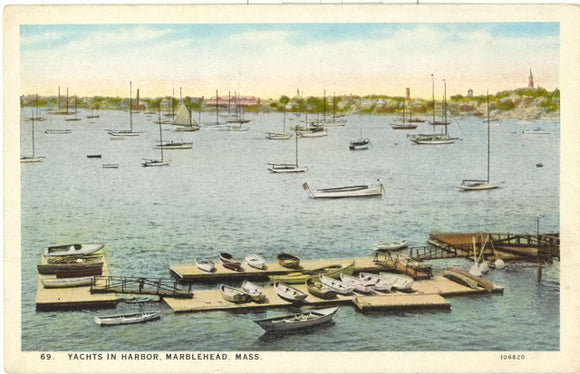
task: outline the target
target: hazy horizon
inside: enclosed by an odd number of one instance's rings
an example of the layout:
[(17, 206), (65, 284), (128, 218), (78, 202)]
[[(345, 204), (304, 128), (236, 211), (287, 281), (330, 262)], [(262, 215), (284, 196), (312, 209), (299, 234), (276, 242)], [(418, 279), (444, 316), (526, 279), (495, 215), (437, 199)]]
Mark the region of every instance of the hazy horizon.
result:
[(559, 22), (519, 22), (515, 23), (323, 23), (245, 24), (43, 25), (21, 25), (20, 30), (20, 54), (21, 94), (57, 95), (59, 85), (63, 96), (68, 86), (69, 95), (129, 97), (129, 81), (133, 81), (133, 96), (138, 88), (142, 98), (170, 96), (174, 90), (177, 96), (181, 87), (184, 96), (209, 97), (237, 92), (241, 95), (276, 99), (283, 95), (294, 96), (299, 88), (301, 96), (346, 95), (372, 95), (404, 96), (407, 86), (411, 91), (411, 97), (430, 99), (434, 81), (436, 100), (443, 96), (445, 78), (448, 96), (459, 94), (466, 95), (471, 88), (475, 96), (526, 87), (531, 68), (535, 85), (551, 91), (559, 87)]

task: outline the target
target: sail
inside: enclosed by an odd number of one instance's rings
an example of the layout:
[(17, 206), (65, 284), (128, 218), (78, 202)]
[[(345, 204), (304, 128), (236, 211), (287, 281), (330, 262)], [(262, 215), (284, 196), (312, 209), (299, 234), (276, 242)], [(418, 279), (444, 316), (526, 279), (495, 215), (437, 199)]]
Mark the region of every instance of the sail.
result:
[(172, 124), (174, 125), (181, 126), (185, 126), (189, 127), (194, 126), (198, 126), (197, 122), (191, 118), (190, 112), (189, 110), (183, 101), (181, 101), (178, 108), (175, 118)]

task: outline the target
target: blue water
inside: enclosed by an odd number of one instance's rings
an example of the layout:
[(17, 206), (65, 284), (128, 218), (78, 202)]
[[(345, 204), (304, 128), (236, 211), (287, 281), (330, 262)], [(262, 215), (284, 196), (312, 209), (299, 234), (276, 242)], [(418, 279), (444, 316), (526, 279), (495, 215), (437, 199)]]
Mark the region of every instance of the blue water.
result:
[[(165, 151), (170, 167), (142, 168), (141, 159), (160, 156), (153, 147), (159, 136), (158, 126), (143, 114), (133, 114), (133, 126), (142, 136), (113, 142), (105, 129), (129, 129), (129, 113), (106, 111), (91, 124), (87, 119), (71, 123), (56, 115), (36, 124), (36, 154), (47, 157), (41, 164), (22, 164), (22, 350), (29, 351), (149, 351), (194, 350), (303, 351), (305, 346), (310, 350), (345, 351), (550, 351), (559, 350), (559, 263), (544, 269), (542, 282), (536, 282), (536, 267), (522, 263), (512, 264), (506, 270), (492, 270), (486, 278), (505, 289), (504, 294), (450, 299), (451, 312), (397, 312), (363, 314), (348, 305), (340, 308), (334, 323), (305, 333), (276, 336), (265, 334), (252, 320), (281, 314), (282, 310), (246, 313), (219, 312), (176, 315), (164, 304), (139, 306), (119, 303), (117, 311), (162, 307), (162, 320), (146, 324), (103, 329), (94, 324), (94, 315), (112, 312), (95, 310), (40, 312), (35, 311), (36, 269), (44, 246), (75, 242), (103, 242), (111, 275), (170, 278), (169, 266), (194, 263), (196, 256), (216, 257), (221, 250), (240, 258), (254, 252), (273, 262), (278, 252), (290, 252), (304, 259), (364, 257), (372, 255), (372, 248), (380, 242), (408, 239), (411, 246), (424, 246), (430, 232), (536, 233), (538, 215), (541, 232), (559, 232), (559, 125), (550, 121), (520, 122), (508, 119), (491, 128), (491, 181), (504, 182), (500, 190), (460, 193), (456, 186), (465, 178), (486, 178), (486, 128), (481, 118), (462, 118), (449, 127), (452, 135), (463, 138), (458, 144), (439, 146), (416, 146), (406, 139), (407, 133), (431, 132), (431, 126), (423, 123), (413, 132), (391, 130), (391, 117), (351, 115), (345, 127), (329, 127), (327, 137), (299, 140), (299, 163), (310, 168), (306, 173), (279, 175), (267, 172), (267, 162), (294, 162), (294, 141), (265, 140), (265, 132), (282, 130), (282, 114), (248, 114), (250, 131), (235, 133), (204, 128), (196, 133), (179, 133), (164, 125), (163, 138), (194, 142), (194, 149)], [(312, 188), (375, 182), (378, 177), (387, 190), (383, 198), (314, 200), (301, 187), (306, 180)], [(367, 151), (349, 151), (348, 142), (361, 135), (370, 138), (373, 146)], [(21, 122), (21, 153), (28, 154), (31, 148), (30, 122)], [(468, 260), (431, 260), (436, 274), (449, 266), (470, 267)], [(540, 126), (552, 132), (548, 136), (525, 137), (521, 131)], [(45, 129), (72, 128), (71, 135), (46, 135)], [(366, 339), (377, 331), (384, 331), (386, 339)], [(288, 116), (286, 126), (292, 126), (303, 117)], [(119, 163), (119, 169), (103, 169), (102, 163)], [(194, 284), (194, 291), (217, 286)], [(102, 154), (102, 159), (87, 159), (86, 154)], [(214, 121), (210, 113), (201, 120)]]

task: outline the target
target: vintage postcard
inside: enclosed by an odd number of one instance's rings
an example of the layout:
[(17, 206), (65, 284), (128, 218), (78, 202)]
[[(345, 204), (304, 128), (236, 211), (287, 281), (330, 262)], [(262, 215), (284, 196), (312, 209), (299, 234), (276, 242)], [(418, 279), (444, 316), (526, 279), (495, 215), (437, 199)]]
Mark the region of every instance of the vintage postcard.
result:
[(12, 373), (243, 373), (578, 372), (578, 244), (578, 7), (567, 5), (422, 5), (412, 4), (144, 5), (11, 5), (4, 8), (4, 129), (4, 371)]

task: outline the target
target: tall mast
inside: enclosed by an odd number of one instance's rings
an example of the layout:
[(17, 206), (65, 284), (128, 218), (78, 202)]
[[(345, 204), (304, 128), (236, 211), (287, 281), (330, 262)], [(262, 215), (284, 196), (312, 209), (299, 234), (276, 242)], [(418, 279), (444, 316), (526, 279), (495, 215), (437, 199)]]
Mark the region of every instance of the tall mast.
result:
[(489, 100), (489, 94), (487, 90), (486, 94), (487, 112), (487, 180), (485, 181), (489, 182), (490, 170), (490, 121)]
[(130, 103), (129, 107), (130, 119), (130, 129), (131, 133), (133, 131), (132, 118), (132, 81), (130, 81)]
[(219, 123), (219, 104), (218, 106), (219, 99), (218, 94), (218, 90), (216, 90), (216, 125), (220, 124)]
[(36, 157), (35, 156), (35, 142), (34, 125), (34, 114), (32, 117), (32, 151), (32, 158)]
[(448, 133), (447, 124), (447, 112), (446, 93), (446, 79), (443, 79), (444, 85), (444, 95), (443, 108), (444, 114), (443, 118), (445, 129), (445, 135), (449, 134)]
[(66, 102), (66, 110), (68, 116), (69, 113), (69, 99), (68, 92), (68, 88), (67, 86)]
[(433, 74), (431, 74), (432, 80), (432, 97), (433, 109), (432, 113), (433, 119), (433, 123), (435, 123), (435, 106), (434, 89), (434, 78)]
[(324, 89), (323, 106), (323, 122), (326, 123), (326, 92)]
[(165, 160), (164, 159), (163, 148), (162, 134), (162, 130), (161, 121), (159, 121), (159, 129), (160, 147), (161, 161)]

